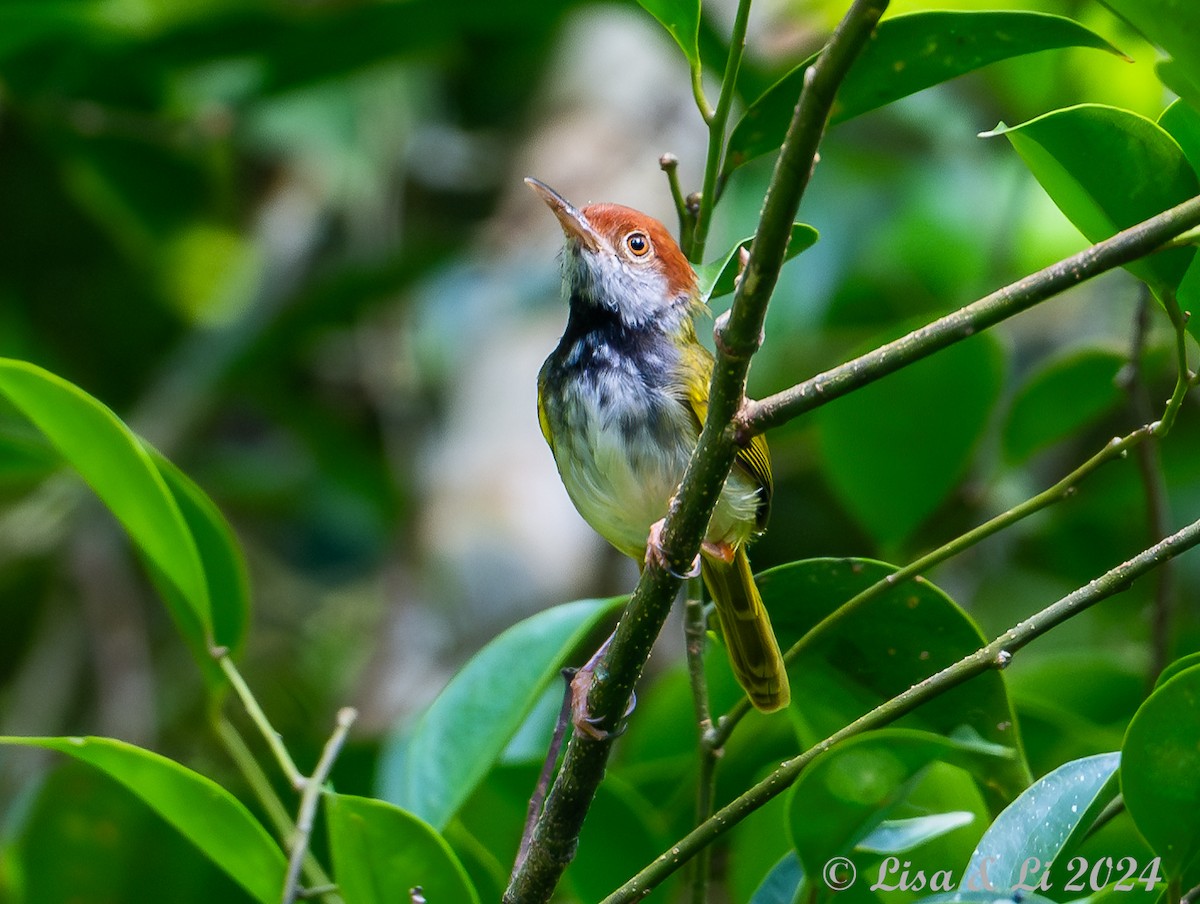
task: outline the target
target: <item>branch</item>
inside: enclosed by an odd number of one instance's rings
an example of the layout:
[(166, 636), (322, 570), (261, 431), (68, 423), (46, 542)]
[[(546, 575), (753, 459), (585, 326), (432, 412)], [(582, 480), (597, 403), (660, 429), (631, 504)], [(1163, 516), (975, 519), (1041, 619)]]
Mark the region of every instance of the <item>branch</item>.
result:
[[(784, 662), (790, 665), (823, 634), (875, 598), (909, 580), (919, 580), (922, 573), (1037, 512), (1074, 495), (1079, 483), (1108, 461), (1125, 456), (1131, 448), (1138, 448), (1153, 436), (1154, 425), (1148, 423), (1124, 436), (1113, 438), (1100, 450), (1074, 470), (1046, 489), (924, 555), (853, 596), (806, 632), (784, 655)], [(717, 746), (725, 744), (733, 730), (750, 709), (748, 701), (744, 698), (733, 705), (727, 713), (718, 719), (710, 742)], [(1159, 540), (1165, 531), (1150, 541)]]
[(267, 743), (292, 787), (298, 791), (304, 788), (306, 780), (300, 772), (286, 748), (279, 733), (274, 729), (230, 657), (227, 647), (217, 647), (212, 650), (212, 654), (226, 676), (249, 716)]
[(1069, 258), (1064, 259), (887, 344), (788, 389), (758, 401), (748, 401), (736, 424), (740, 441), (777, 426), (1013, 316), (1085, 280), (1152, 253), (1184, 231), (1200, 225), (1200, 195), (1129, 228)]
[[(1144, 422), (1149, 420), (1153, 413), (1150, 391), (1144, 372), (1147, 334), (1149, 329), (1152, 300), (1149, 288), (1143, 284), (1137, 303), (1129, 358), (1122, 381), (1135, 417)], [(1157, 439), (1139, 446), (1135, 452), (1145, 500), (1147, 540), (1154, 543), (1168, 533), (1170, 520), (1167, 503), (1167, 491), (1159, 446)], [(1167, 662), (1170, 640), (1171, 603), (1173, 594), (1172, 567), (1165, 565), (1156, 573), (1151, 614), (1151, 653), (1146, 687), (1151, 688)]]
[(294, 904), (299, 890), (299, 877), (307, 855), (315, 818), (316, 810), (324, 784), (345, 741), (350, 728), (357, 717), (357, 711), (349, 706), (338, 711), (335, 729), (326, 743), (312, 775), (306, 780), (297, 817), (295, 837), (292, 841), (287, 872), (280, 904)]
[(1195, 522), (1023, 621), (982, 648), (881, 705), (798, 756), (782, 763), (772, 774), (726, 806), (605, 899), (600, 904), (630, 904), (640, 899), (706, 846), (758, 808), (790, 786), (816, 757), (848, 738), (889, 724), (935, 697), (987, 671), (1007, 667), (1015, 653), (1035, 639), (1097, 603), (1126, 590), (1135, 579), (1200, 543), (1200, 521)]
[(736, 90), (736, 83), (744, 50), (751, 0), (739, 0), (717, 108), (708, 121), (709, 128), (708, 147), (703, 184), (699, 200), (699, 207), (688, 244), (684, 246), (689, 260), (697, 264), (702, 263), (709, 230), (717, 198), (717, 177), (723, 165), (726, 127)]
[[(745, 400), (744, 388), (751, 355), (757, 350), (767, 304), (781, 268), (792, 222), (807, 183), (836, 89), (882, 15), (888, 0), (855, 0), (818, 61), (811, 68), (776, 166), (748, 266), (736, 292), (730, 317), (718, 334), (718, 350), (706, 423), (678, 493), (673, 498), (662, 533), (662, 559), (648, 564), (613, 636), (607, 653), (596, 666), (585, 704), (600, 731), (615, 732), (625, 713), (634, 687), (680, 587), (679, 575), (689, 571), (736, 452), (730, 425)], [(613, 736), (591, 738), (576, 731), (568, 744), (563, 763), (535, 829), (528, 854), (514, 872), (503, 899), (506, 904), (539, 904), (548, 900), (575, 851), (582, 822), (605, 770)]]

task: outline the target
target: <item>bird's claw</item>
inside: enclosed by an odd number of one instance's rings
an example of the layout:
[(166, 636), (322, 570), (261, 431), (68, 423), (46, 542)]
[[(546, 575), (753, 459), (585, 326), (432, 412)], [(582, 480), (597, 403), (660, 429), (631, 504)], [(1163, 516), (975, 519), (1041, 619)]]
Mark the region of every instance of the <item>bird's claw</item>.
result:
[(568, 677), (570, 703), (571, 721), (578, 733), (597, 741), (612, 740), (623, 734), (626, 730), (628, 717), (636, 707), (636, 694), (632, 692), (629, 703), (617, 727), (611, 731), (600, 728), (601, 719), (592, 715), (588, 709), (587, 697), (595, 669), (607, 652), (615, 635), (610, 635), (591, 657), (583, 667), (577, 670), (564, 669), (564, 677)]
[(596, 741), (606, 741), (613, 740), (624, 734), (628, 726), (628, 718), (636, 706), (636, 694), (632, 694), (628, 705), (617, 727), (611, 731), (600, 728), (601, 718), (591, 715), (587, 706), (587, 695), (592, 675), (590, 663), (572, 677), (570, 684), (572, 722), (577, 732)]
[(662, 533), (666, 519), (661, 519), (651, 525), (647, 541), (646, 556), (646, 563), (654, 565), (681, 581), (690, 579), (699, 576), (701, 569), (701, 562), (700, 555), (696, 557), (689, 572), (681, 574), (673, 569), (663, 553), (662, 544)]

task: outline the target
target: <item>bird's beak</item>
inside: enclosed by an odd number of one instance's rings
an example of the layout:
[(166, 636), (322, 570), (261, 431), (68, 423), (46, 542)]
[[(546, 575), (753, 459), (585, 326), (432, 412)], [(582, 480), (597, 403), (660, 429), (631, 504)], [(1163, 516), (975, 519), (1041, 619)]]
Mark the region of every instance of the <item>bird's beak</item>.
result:
[(524, 181), (535, 191), (548, 206), (559, 222), (568, 239), (574, 239), (585, 249), (592, 252), (598, 251), (601, 246), (601, 239), (582, 212), (576, 208), (554, 190), (544, 183), (532, 177), (527, 177)]

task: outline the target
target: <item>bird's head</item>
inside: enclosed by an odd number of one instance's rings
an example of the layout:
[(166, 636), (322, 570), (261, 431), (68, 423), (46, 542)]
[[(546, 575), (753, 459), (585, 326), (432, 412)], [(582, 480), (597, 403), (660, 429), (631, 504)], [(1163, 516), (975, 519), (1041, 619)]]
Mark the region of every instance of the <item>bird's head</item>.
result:
[(627, 327), (640, 328), (656, 325), (669, 330), (690, 319), (699, 304), (696, 273), (664, 225), (654, 218), (630, 208), (614, 204), (593, 204), (579, 210), (546, 184), (529, 177), (524, 181), (541, 197), (558, 220), (566, 238), (563, 256), (564, 287), (572, 305), (592, 306), (616, 314)]

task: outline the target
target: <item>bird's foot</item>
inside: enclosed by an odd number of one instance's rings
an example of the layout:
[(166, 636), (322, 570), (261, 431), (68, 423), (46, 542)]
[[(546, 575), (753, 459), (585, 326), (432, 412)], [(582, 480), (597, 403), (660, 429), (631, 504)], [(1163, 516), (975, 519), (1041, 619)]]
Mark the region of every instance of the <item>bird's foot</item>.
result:
[(600, 728), (601, 719), (592, 715), (588, 708), (587, 698), (594, 672), (597, 666), (610, 647), (614, 635), (610, 635), (583, 667), (578, 670), (570, 677), (568, 691), (572, 724), (578, 732), (594, 740), (601, 741), (614, 739), (625, 732), (627, 725), (627, 719), (636, 706), (636, 694), (631, 694), (630, 700), (617, 728), (611, 731)]
[(696, 577), (700, 574), (700, 556), (696, 557), (690, 570), (682, 574), (674, 570), (666, 559), (662, 547), (662, 533), (665, 523), (665, 519), (661, 519), (650, 526), (646, 550), (646, 563), (655, 565), (679, 580), (686, 580)]

